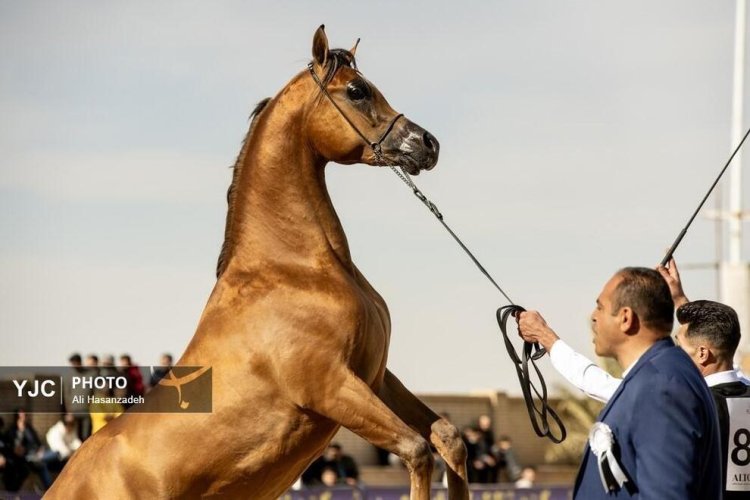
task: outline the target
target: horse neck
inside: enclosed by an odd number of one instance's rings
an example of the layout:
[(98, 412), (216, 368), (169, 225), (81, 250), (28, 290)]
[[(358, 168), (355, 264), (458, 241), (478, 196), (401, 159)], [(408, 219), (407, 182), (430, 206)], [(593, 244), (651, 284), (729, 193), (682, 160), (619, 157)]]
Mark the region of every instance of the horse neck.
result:
[(237, 181), (234, 205), (230, 217), (232, 246), (229, 265), (237, 269), (247, 268), (255, 264), (273, 261), (298, 265), (305, 261), (314, 265), (334, 258), (349, 269), (353, 268), (346, 238), (327, 191), (324, 172), (326, 162), (315, 157), (304, 134), (303, 120), (304, 114), (302, 103), (295, 103), (288, 93), (283, 92), (263, 110), (249, 140), (248, 149), (237, 168), (241, 169)]

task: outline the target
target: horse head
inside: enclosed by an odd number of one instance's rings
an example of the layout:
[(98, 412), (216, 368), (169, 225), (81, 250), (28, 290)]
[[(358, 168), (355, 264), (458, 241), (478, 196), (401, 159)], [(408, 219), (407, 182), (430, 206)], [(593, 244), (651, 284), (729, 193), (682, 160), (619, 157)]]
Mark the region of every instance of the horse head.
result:
[(318, 154), (327, 160), (344, 164), (363, 163), (371, 165), (401, 165), (412, 175), (433, 168), (437, 162), (439, 153), (439, 143), (432, 134), (394, 110), (381, 93), (357, 68), (355, 57), (357, 43), (351, 50), (329, 49), (327, 37), (322, 24), (314, 35), (312, 49), (313, 59), (309, 66), (310, 74), (316, 85), (316, 97), (310, 101), (306, 114), (306, 127), (310, 142)]

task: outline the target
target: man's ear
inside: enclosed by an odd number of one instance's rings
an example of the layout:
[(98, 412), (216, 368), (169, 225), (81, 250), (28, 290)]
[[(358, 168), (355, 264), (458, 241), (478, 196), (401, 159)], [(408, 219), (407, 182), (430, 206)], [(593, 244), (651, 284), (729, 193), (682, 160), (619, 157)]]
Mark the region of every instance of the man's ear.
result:
[(712, 363), (716, 361), (716, 356), (708, 346), (703, 345), (699, 345), (696, 349), (695, 356), (697, 361), (701, 366), (705, 366)]
[(637, 328), (638, 324), (638, 317), (630, 307), (622, 307), (618, 313), (618, 319), (621, 331), (624, 333), (629, 334), (633, 332)]
[(326, 64), (328, 57), (328, 52), (329, 50), (327, 37), (324, 30), (324, 25), (321, 25), (316, 31), (313, 39), (312, 50), (313, 60), (316, 65), (322, 67)]

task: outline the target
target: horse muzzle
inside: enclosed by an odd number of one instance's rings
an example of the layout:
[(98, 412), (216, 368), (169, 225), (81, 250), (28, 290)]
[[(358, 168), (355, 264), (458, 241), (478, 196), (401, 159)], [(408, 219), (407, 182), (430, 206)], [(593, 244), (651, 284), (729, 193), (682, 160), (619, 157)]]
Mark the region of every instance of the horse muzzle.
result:
[(431, 170), (436, 164), (438, 160), (440, 147), (439, 143), (433, 135), (418, 125), (403, 118), (400, 123), (385, 140), (382, 148), (385, 159), (390, 163), (401, 166), (411, 175), (418, 175), (421, 170)]

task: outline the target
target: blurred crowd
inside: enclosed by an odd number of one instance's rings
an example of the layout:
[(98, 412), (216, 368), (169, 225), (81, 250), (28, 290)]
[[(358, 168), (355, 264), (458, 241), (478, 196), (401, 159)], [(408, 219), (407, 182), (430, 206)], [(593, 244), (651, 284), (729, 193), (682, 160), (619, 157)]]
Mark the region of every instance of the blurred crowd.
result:
[(522, 478), (523, 469), (519, 464), (514, 452), (511, 438), (506, 435), (499, 436), (496, 440), (493, 430), (491, 418), (487, 415), (480, 415), (475, 426), (467, 426), (462, 431), (462, 436), (467, 449), (467, 474), (470, 483), (489, 484), (500, 482), (514, 482)]
[[(115, 397), (143, 396), (166, 376), (174, 363), (171, 354), (162, 354), (158, 367), (153, 368), (144, 381), (144, 373), (128, 354), (121, 354), (116, 365), (114, 356), (90, 354), (84, 358), (77, 352), (68, 357), (69, 366), (82, 375), (120, 376), (127, 378), (127, 387), (122, 389), (101, 389), (64, 387), (70, 395), (83, 396), (75, 402), (69, 397), (64, 398), (70, 402), (56, 423), (41, 437), (35, 428), (31, 416), (23, 409), (18, 409), (8, 423), (0, 419), (0, 491), (17, 491), (31, 478), (30, 485), (40, 493), (51, 486), (53, 479), (84, 441), (126, 410), (126, 406), (120, 403), (106, 402), (85, 403), (88, 395), (98, 396), (97, 401)], [(462, 437), (467, 450), (467, 474), (469, 482), (478, 484), (513, 483), (519, 488), (534, 487), (535, 468), (520, 464), (515, 454), (511, 438), (505, 435), (495, 437), (492, 420), (489, 415), (480, 415), (473, 425), (462, 428)], [(300, 477), (295, 488), (311, 487), (363, 486), (358, 465), (354, 458), (344, 452), (341, 444), (331, 443)], [(404, 467), (400, 459), (384, 450), (377, 449), (378, 464), (385, 467)], [(435, 479), (445, 481), (445, 463), (435, 450)], [(442, 412), (441, 417), (450, 421), (450, 415)]]
[[(493, 423), (489, 415), (480, 415), (473, 424), (462, 429), (462, 438), (467, 450), (467, 474), (469, 483), (480, 484), (513, 483), (516, 488), (533, 488), (536, 478), (536, 470), (534, 466), (520, 464), (515, 454), (511, 438), (504, 434), (496, 439), (493, 429)], [(344, 453), (341, 444), (331, 443), (317, 459), (306, 470), (296, 484), (295, 488), (308, 487), (363, 486), (357, 464), (352, 457)], [(395, 455), (385, 450), (377, 448), (378, 465), (385, 467), (405, 467), (402, 461)], [(446, 484), (446, 465), (435, 449), (433, 451), (435, 462), (435, 477)], [(441, 417), (450, 421), (450, 415), (442, 412)]]
[[(86, 439), (103, 428), (107, 423), (127, 410), (126, 404), (107, 402), (87, 404), (87, 396), (95, 395), (105, 400), (114, 396), (143, 396), (165, 376), (173, 365), (173, 357), (169, 354), (162, 354), (158, 368), (154, 368), (146, 381), (141, 370), (128, 354), (122, 354), (116, 366), (114, 356), (108, 354), (102, 358), (95, 354), (90, 354), (84, 359), (77, 352), (68, 357), (69, 366), (82, 375), (124, 376), (127, 380), (127, 389), (96, 389), (67, 386), (63, 388), (69, 395), (84, 396), (77, 402), (69, 402), (56, 423), (41, 437), (33, 425), (31, 416), (22, 408), (17, 409), (7, 424), (0, 417), (0, 491), (18, 491), (31, 475), (33, 489), (42, 492), (50, 487), (55, 476)], [(64, 398), (69, 401), (73, 398)]]

